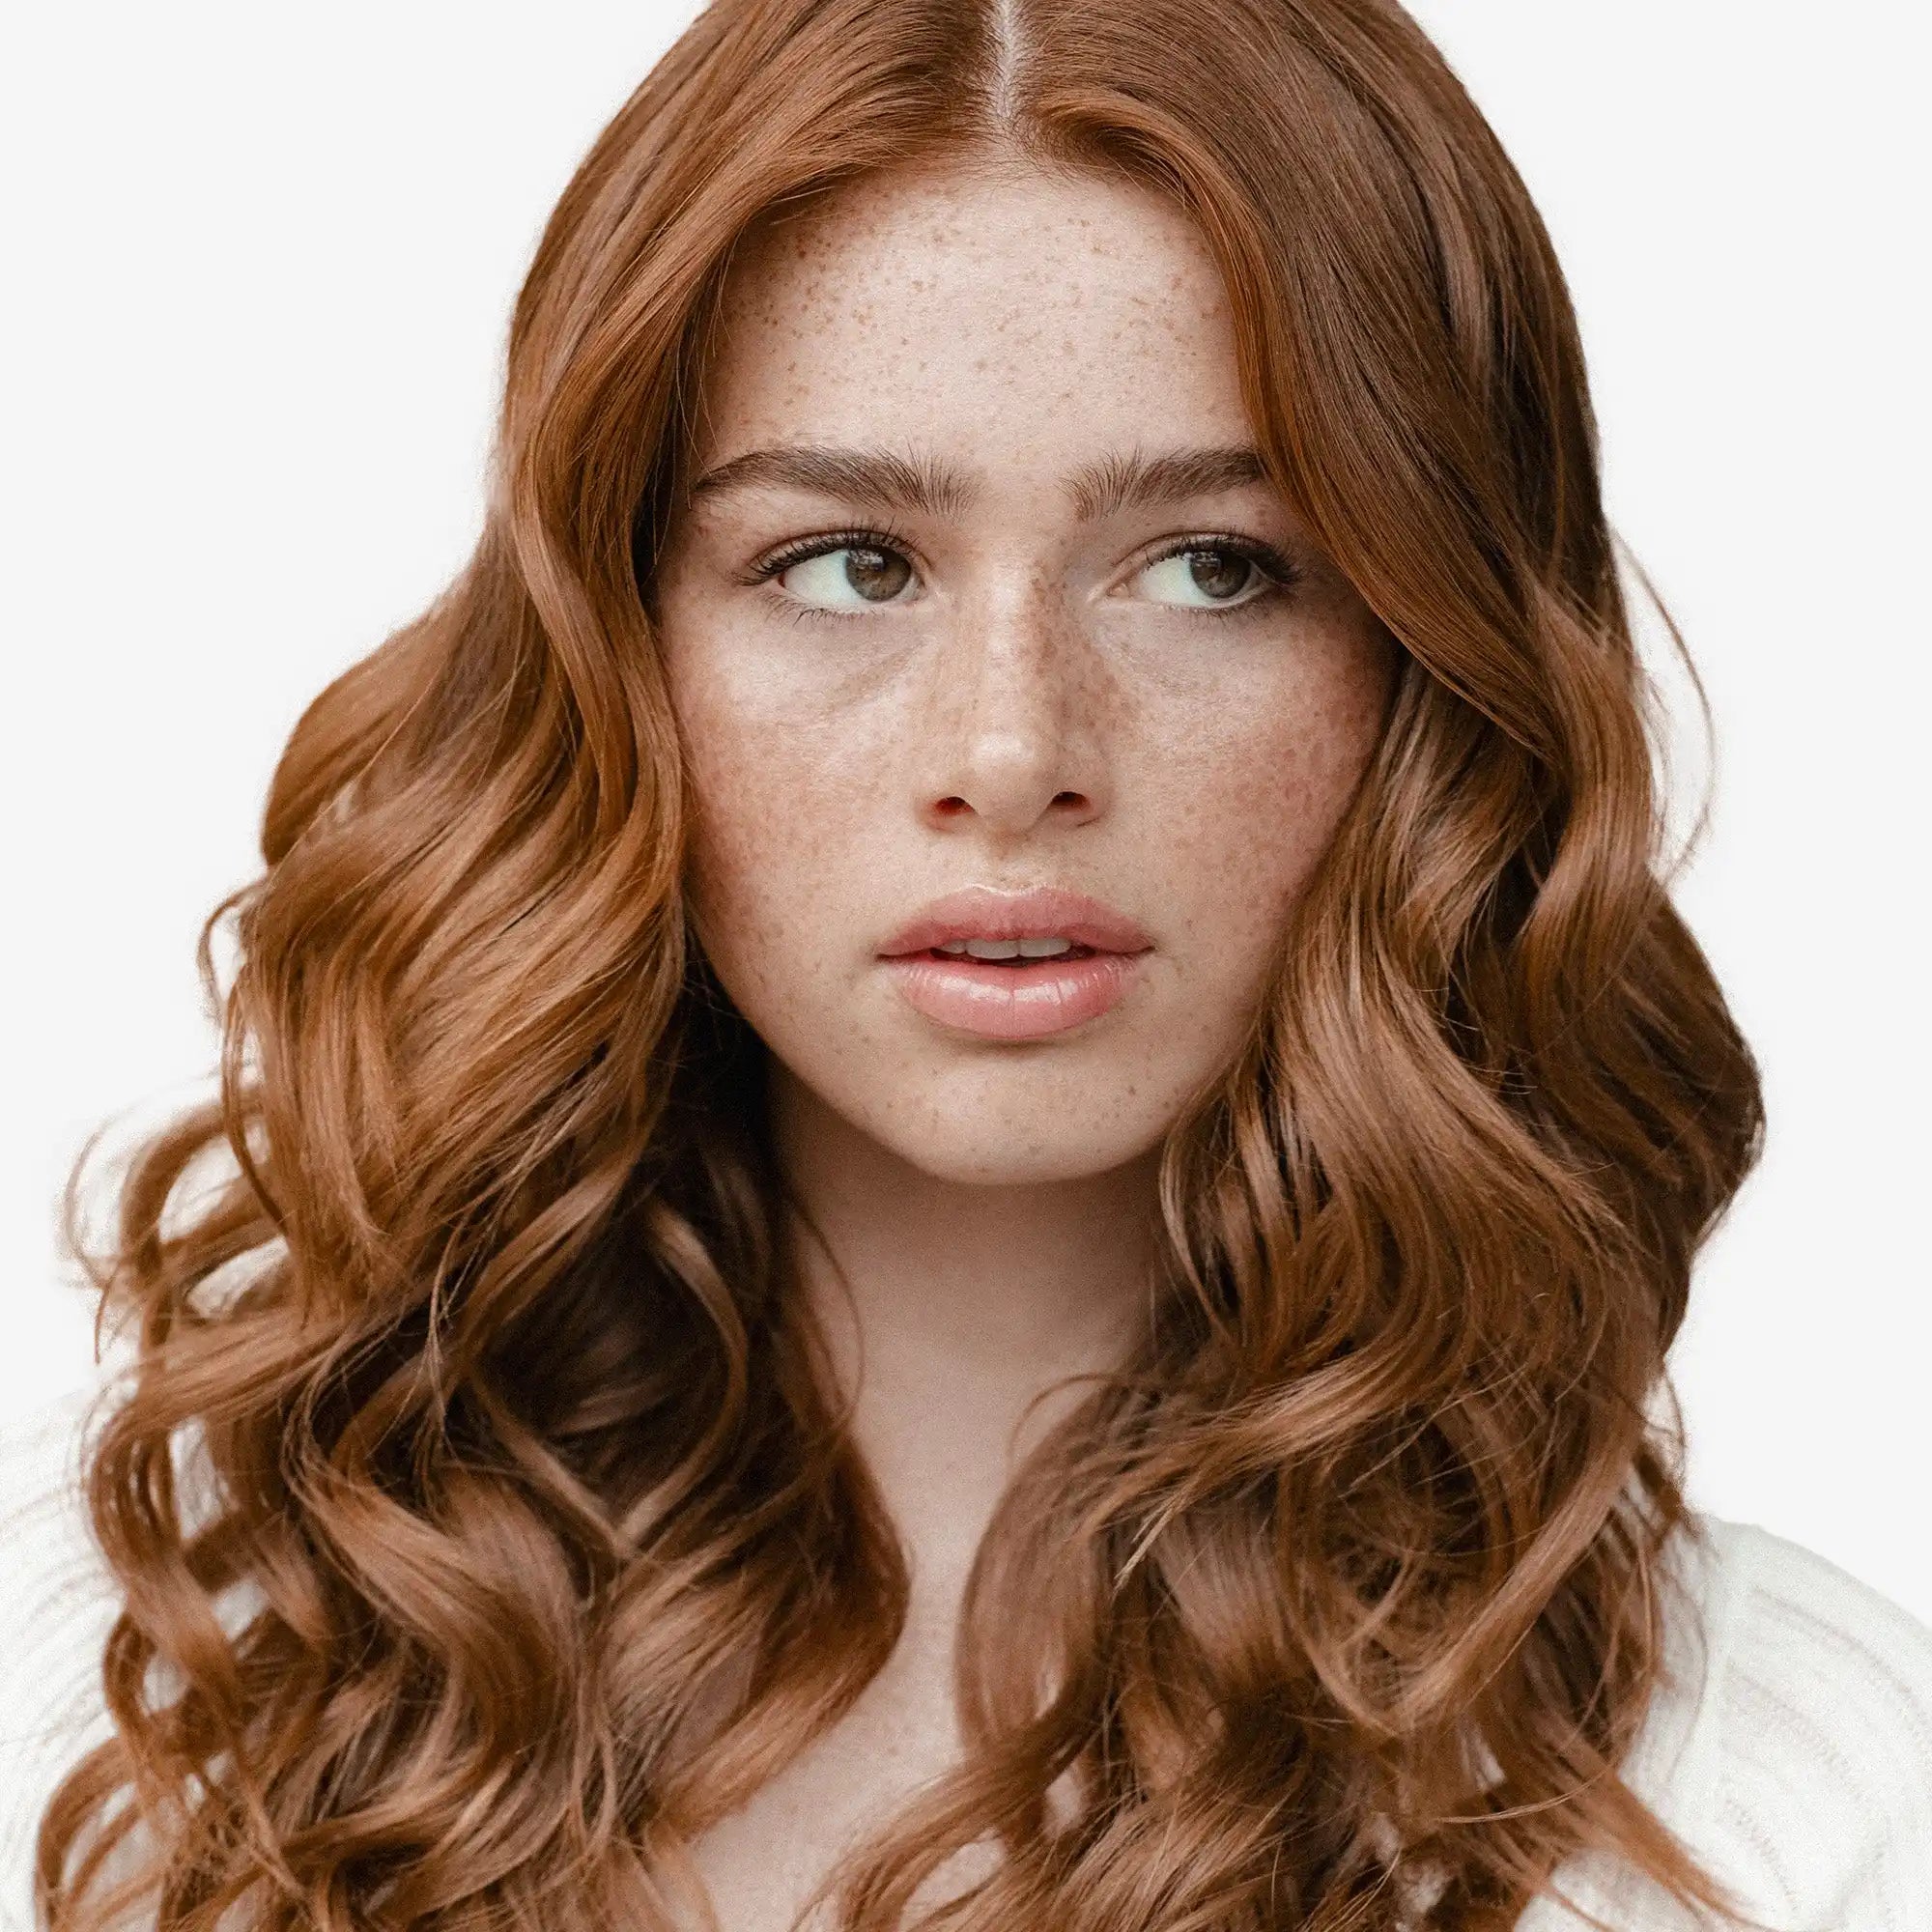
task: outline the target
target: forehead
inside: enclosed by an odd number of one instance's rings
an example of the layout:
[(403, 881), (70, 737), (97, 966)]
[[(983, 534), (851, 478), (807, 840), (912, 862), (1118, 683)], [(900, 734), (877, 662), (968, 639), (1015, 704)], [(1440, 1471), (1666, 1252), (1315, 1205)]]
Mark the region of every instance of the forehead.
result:
[(696, 429), (705, 461), (771, 440), (917, 442), (993, 462), (1026, 453), (1068, 459), (1131, 444), (1242, 440), (1246, 432), (1230, 306), (1208, 243), (1180, 210), (1150, 189), (1115, 178), (1011, 167), (997, 172), (930, 166), (868, 177), (753, 231), (735, 255), (705, 366)]

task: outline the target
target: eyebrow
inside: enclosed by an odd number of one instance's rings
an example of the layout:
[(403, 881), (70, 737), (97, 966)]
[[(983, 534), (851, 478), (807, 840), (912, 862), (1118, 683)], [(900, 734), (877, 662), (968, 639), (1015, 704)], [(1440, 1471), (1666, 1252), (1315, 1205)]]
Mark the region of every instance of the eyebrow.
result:
[[(979, 495), (979, 483), (965, 471), (924, 454), (902, 455), (889, 450), (811, 444), (756, 447), (707, 470), (692, 486), (691, 499), (741, 489), (788, 486), (883, 507), (944, 516), (959, 513)], [(1266, 480), (1266, 468), (1258, 450), (1240, 445), (1112, 455), (1082, 466), (1068, 478), (1067, 489), (1078, 521), (1089, 522), (1127, 509), (1179, 500)]]
[(1078, 519), (1089, 522), (1129, 508), (1151, 506), (1265, 481), (1266, 469), (1259, 451), (1246, 445), (1167, 451), (1150, 456), (1137, 452), (1103, 459), (1078, 469), (1068, 483)]
[(692, 499), (736, 490), (763, 487), (789, 487), (892, 508), (915, 510), (937, 516), (955, 514), (967, 505), (975, 493), (969, 480), (958, 470), (925, 455), (903, 456), (888, 450), (805, 444), (757, 447), (703, 472), (692, 486)]

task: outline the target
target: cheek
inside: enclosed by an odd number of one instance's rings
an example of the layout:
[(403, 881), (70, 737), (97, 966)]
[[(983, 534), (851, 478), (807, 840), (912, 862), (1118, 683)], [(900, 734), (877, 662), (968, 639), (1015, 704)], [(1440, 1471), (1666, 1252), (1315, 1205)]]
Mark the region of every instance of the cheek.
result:
[(722, 974), (756, 976), (773, 958), (785, 957), (794, 972), (808, 956), (811, 908), (831, 908), (850, 894), (853, 829), (866, 823), (867, 804), (854, 788), (880, 766), (880, 747), (867, 745), (861, 718), (799, 705), (757, 675), (733, 673), (729, 652), (674, 666), (672, 682), (696, 804), (686, 890), (697, 934)]
[(1165, 831), (1172, 878), (1185, 885), (1199, 944), (1209, 944), (1215, 931), (1232, 953), (1249, 958), (1266, 952), (1332, 841), (1382, 728), (1391, 669), (1378, 646), (1337, 650), (1311, 674), (1299, 675), (1188, 719), (1184, 729), (1159, 732), (1142, 753), (1151, 815)]

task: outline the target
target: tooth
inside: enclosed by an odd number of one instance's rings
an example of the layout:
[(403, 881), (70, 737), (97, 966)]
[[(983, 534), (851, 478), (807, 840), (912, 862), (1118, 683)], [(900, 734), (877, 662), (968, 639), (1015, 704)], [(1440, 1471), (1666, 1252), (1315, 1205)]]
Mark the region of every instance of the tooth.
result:
[(966, 942), (965, 949), (969, 956), (984, 959), (1008, 959), (1019, 956), (1023, 943), (1017, 940), (971, 939)]
[(967, 942), (962, 940), (941, 943), (934, 950), (950, 954), (962, 955), (967, 952)]
[(1023, 939), (1018, 943), (1021, 956), (1033, 958), (1053, 956), (1071, 950), (1071, 942), (1064, 938), (1052, 937), (1050, 938)]

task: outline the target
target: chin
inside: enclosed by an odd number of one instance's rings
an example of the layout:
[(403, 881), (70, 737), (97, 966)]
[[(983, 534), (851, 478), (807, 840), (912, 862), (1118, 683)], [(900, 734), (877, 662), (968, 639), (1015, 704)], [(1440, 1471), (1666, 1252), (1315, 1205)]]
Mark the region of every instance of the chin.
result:
[(1174, 1112), (1143, 1112), (1127, 1086), (1096, 1085), (1094, 1091), (1047, 1116), (1033, 1108), (939, 1104), (910, 1109), (863, 1110), (854, 1121), (861, 1129), (907, 1164), (940, 1181), (982, 1186), (1016, 1186), (1079, 1180), (1113, 1172), (1157, 1149), (1172, 1122)]
[(1121, 1167), (1148, 1150), (1140, 1144), (1110, 1146), (1063, 1134), (1019, 1146), (1005, 1137), (979, 1137), (967, 1132), (901, 1143), (893, 1150), (906, 1161), (936, 1179), (962, 1185), (1011, 1187), (1070, 1181), (1094, 1178)]
[(863, 1050), (823, 1051), (826, 1031), (800, 1030), (794, 1038), (770, 1039), (786, 1107), (821, 1136), (853, 1136), (936, 1181), (988, 1187), (1074, 1182), (1115, 1172), (1157, 1151), (1201, 1076), (1191, 1065), (1161, 1065), (1143, 1038), (1091, 1042), (1088, 1053), (1071, 1053), (1072, 1037), (1055, 1048), (989, 1048), (976, 1041), (965, 1055), (906, 1049), (903, 1042), (870, 1037)]

